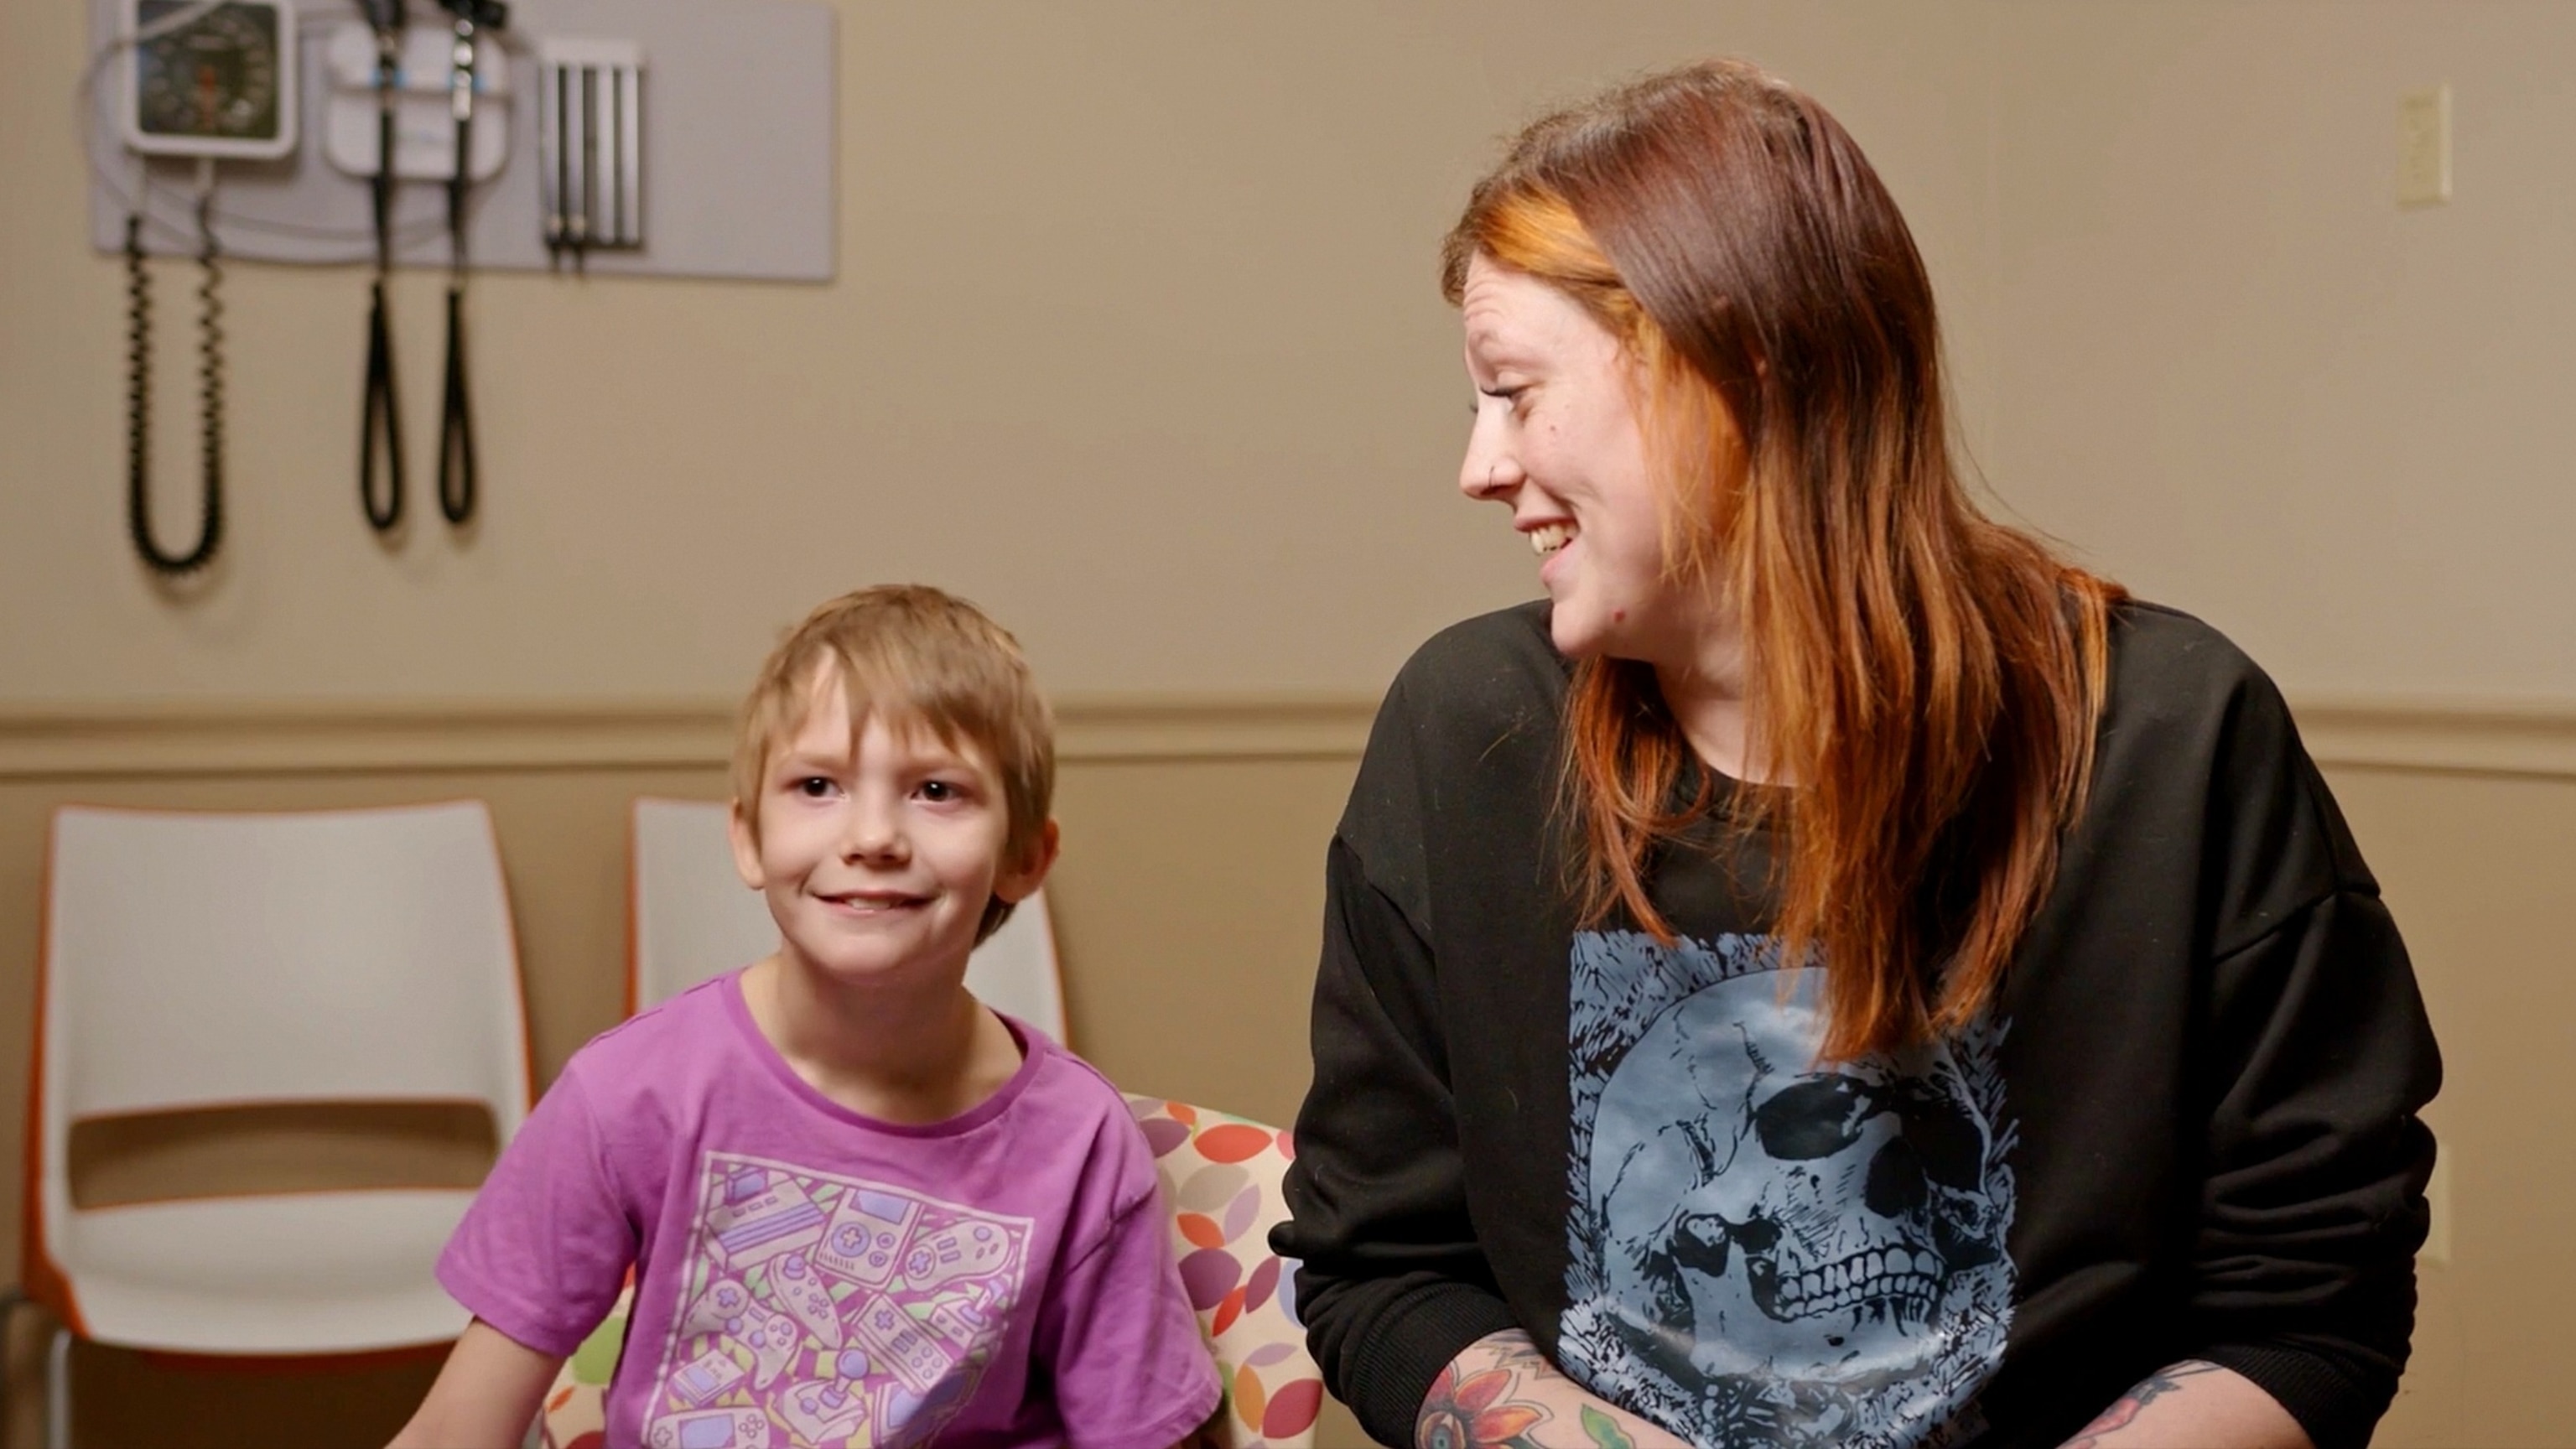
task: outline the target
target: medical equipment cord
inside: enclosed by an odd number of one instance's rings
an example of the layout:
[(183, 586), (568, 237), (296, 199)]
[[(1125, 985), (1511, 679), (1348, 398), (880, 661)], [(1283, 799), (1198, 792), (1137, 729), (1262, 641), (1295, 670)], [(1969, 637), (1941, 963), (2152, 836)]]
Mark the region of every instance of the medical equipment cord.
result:
[(477, 53), (477, 20), (487, 16), (495, 29), (499, 28), (501, 7), (477, 0), (446, 0), (457, 12), (451, 98), (455, 132), (455, 163), (448, 185), (451, 267), (447, 298), (446, 360), (438, 484), (441, 513), (451, 524), (462, 525), (472, 517), (476, 502), (477, 468), (465, 348), (464, 298), (469, 269), (468, 246), (473, 94)]
[(200, 237), (200, 385), (203, 500), (200, 531), (194, 547), (186, 554), (168, 554), (157, 544), (150, 514), (150, 285), (142, 242), (143, 215), (140, 207), (128, 215), (125, 236), (129, 307), (128, 438), (128, 519), (130, 535), (140, 558), (158, 574), (175, 577), (193, 573), (211, 562), (222, 540), (223, 376), (219, 253), (212, 227), (212, 185), (202, 183), (195, 208)]
[[(362, 422), (360, 489), (362, 508), (371, 526), (381, 534), (399, 526), (404, 508), (404, 457), (387, 292), (391, 268), (396, 119), (395, 95), (403, 22), (402, 0), (393, 0), (389, 7), (368, 6), (377, 41), (378, 167), (371, 181), (375, 259)], [(380, 454), (386, 483), (380, 504), (377, 483)]]

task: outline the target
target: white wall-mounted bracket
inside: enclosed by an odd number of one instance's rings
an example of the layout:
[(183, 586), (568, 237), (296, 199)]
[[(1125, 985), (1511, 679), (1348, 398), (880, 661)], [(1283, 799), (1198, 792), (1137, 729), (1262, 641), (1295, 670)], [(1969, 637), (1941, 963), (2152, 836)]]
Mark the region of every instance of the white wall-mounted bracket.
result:
[[(420, 23), (405, 27), (395, 85), (394, 175), (400, 180), (443, 181), (454, 175), (456, 134), (449, 93), (454, 74), (452, 29), (444, 24)], [(334, 168), (356, 179), (377, 174), (380, 131), (375, 32), (355, 19), (332, 30), (326, 43), (325, 69), (328, 80), (323, 129), (325, 155)], [(478, 183), (498, 176), (510, 151), (511, 76), (508, 63), (477, 66), (469, 153), (471, 178)]]

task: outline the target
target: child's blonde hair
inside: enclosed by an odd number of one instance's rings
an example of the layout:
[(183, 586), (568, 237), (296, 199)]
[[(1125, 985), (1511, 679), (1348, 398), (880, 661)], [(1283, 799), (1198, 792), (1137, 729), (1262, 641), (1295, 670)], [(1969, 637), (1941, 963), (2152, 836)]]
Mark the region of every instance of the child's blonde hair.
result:
[[(853, 738), (872, 715), (881, 715), (891, 728), (925, 727), (952, 750), (964, 740), (980, 750), (1000, 778), (1007, 815), (1004, 863), (1026, 864), (1040, 848), (1051, 807), (1054, 767), (1052, 713), (1015, 638), (972, 604), (927, 585), (886, 585), (859, 590), (818, 606), (768, 655), (742, 709), (732, 773), (736, 809), (756, 842), (763, 782), (770, 758), (806, 721), (821, 670), (835, 670), (845, 696)], [(1007, 919), (1013, 904), (996, 897), (987, 905), (977, 940), (986, 938)]]

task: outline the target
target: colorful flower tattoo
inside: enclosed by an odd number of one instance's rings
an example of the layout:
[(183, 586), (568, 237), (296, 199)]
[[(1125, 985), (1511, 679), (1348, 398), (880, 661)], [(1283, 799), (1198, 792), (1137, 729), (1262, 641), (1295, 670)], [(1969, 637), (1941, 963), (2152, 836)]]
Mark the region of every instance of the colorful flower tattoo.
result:
[(1517, 1382), (1518, 1375), (1508, 1367), (1489, 1368), (1461, 1379), (1454, 1363), (1437, 1378), (1417, 1420), (1417, 1449), (1537, 1449), (1526, 1433), (1549, 1418), (1547, 1409), (1525, 1402), (1499, 1402)]

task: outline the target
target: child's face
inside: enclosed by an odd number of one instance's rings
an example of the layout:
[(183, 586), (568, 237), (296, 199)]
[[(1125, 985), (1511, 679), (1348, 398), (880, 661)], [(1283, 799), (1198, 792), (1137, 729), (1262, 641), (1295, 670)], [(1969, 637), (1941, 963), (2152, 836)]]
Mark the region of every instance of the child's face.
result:
[[(765, 893), (790, 961), (849, 984), (955, 981), (962, 973), (990, 897), (1023, 900), (1042, 880), (1051, 851), (1022, 866), (1002, 861), (1009, 817), (1000, 781), (982, 751), (963, 741), (952, 749), (927, 728), (891, 728), (882, 713), (871, 713), (852, 752), (847, 700), (836, 678), (820, 677), (803, 726), (771, 755), (757, 800), (737, 802), (732, 837), (737, 866), (746, 884)], [(758, 840), (743, 825), (747, 810), (757, 810)]]

